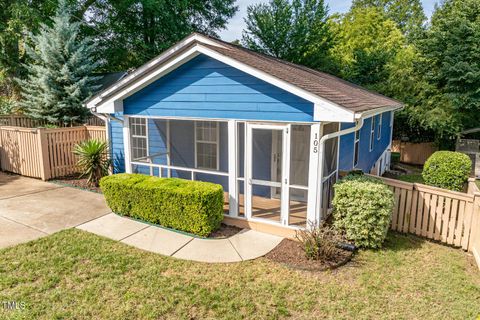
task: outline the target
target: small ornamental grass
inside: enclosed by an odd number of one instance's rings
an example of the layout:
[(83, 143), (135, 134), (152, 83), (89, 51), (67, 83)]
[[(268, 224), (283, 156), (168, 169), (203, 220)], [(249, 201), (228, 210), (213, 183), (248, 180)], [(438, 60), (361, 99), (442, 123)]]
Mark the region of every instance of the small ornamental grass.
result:
[(178, 230), (187, 232), (202, 236), (207, 236), (213, 231), (219, 228), (223, 217), (223, 189), (221, 185), (206, 182), (185, 180), (176, 178), (161, 178), (138, 174), (116, 174), (101, 179), (100, 186), (110, 208), (116, 213)]
[(302, 248), (305, 253), (307, 259), (314, 260), (324, 260), (326, 261), (333, 260), (338, 254), (339, 249), (337, 247), (342, 239), (338, 231), (333, 227), (322, 223), (319, 227), (312, 223), (311, 223), (308, 229), (301, 229), (296, 232), (295, 237), (302, 245)]
[(424, 166), (422, 174), (425, 184), (455, 191), (463, 191), (464, 186), (467, 181), (471, 171), (472, 165), (470, 158), (466, 155), (458, 152), (446, 151), (437, 151), (428, 158)]
[(345, 237), (349, 240), (354, 242), (357, 247), (366, 248), (380, 248), (385, 239), (390, 225), (392, 212), (394, 204), (394, 196), (392, 191), (378, 179), (361, 175), (349, 175), (335, 185), (335, 195), (333, 200), (334, 210), (334, 226), (345, 233)]

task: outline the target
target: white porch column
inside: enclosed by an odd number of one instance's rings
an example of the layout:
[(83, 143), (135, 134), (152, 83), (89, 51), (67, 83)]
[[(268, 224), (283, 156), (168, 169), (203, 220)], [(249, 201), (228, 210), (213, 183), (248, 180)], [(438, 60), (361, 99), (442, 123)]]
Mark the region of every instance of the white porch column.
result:
[(128, 173), (132, 173), (131, 158), (131, 153), (130, 155), (131, 150), (130, 145), (130, 135), (129, 118), (128, 116), (124, 116), (123, 127), (123, 134), (124, 150), (125, 168), (125, 172)]
[(320, 164), (323, 164), (323, 154), (320, 154), (321, 123), (311, 125), (310, 149), (309, 166), (307, 210), (307, 227), (309, 227), (311, 223), (319, 224), (319, 217), (321, 201), (320, 190), (321, 179), (320, 176), (321, 172)]
[(228, 166), (229, 174), (228, 178), (229, 194), (229, 215), (233, 217), (238, 217), (238, 190), (237, 178), (238, 174), (237, 153), (238, 146), (237, 145), (237, 122), (234, 120), (228, 120)]

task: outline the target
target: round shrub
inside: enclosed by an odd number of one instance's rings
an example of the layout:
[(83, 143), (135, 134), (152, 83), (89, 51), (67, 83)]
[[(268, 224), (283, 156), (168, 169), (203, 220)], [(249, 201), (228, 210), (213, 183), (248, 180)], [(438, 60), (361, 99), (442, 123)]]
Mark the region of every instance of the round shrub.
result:
[(458, 152), (446, 151), (437, 151), (429, 157), (424, 166), (422, 174), (425, 184), (455, 191), (462, 191), (471, 171), (472, 164), (470, 158), (466, 155)]
[(394, 204), (394, 196), (389, 187), (379, 180), (372, 177), (355, 175), (349, 175), (335, 185), (335, 195), (333, 200), (334, 210), (333, 214), (335, 227), (344, 232), (347, 239), (354, 242), (356, 246), (363, 248), (380, 248), (385, 239), (390, 225), (392, 212)]

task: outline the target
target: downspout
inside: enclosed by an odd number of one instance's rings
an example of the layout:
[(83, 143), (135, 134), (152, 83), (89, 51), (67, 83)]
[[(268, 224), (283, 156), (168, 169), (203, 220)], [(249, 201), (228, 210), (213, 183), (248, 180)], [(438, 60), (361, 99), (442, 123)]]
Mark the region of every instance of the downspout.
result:
[[(319, 142), (319, 153), (321, 156), (321, 163), (319, 167), (319, 171), (320, 183), (318, 196), (317, 198), (319, 210), (319, 216), (322, 209), (321, 203), (322, 205), (323, 185), (324, 163), (324, 158), (325, 142), (330, 139), (342, 136), (343, 135), (349, 134), (358, 130), (362, 128), (364, 123), (364, 118), (362, 117), (356, 121), (356, 126), (349, 128), (322, 136)], [(338, 169), (338, 162), (337, 164), (337, 171)], [(341, 152), (338, 149), (337, 152)]]

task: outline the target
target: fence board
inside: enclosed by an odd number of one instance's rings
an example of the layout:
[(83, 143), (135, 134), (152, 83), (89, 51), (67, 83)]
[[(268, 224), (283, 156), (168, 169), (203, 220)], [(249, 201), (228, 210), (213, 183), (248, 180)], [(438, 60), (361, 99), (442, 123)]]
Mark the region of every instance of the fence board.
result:
[(394, 194), (395, 203), (392, 215), (391, 229), (405, 233), (409, 232), (427, 238), (470, 250), (474, 246), (472, 240), (479, 242), (477, 251), (480, 256), (480, 228), (476, 227), (480, 222), (480, 192), (474, 185), (469, 185), (468, 193), (456, 192), (415, 183), (402, 182), (386, 178), (380, 177), (391, 189)]
[[(71, 174), (77, 173), (76, 159), (72, 152), (75, 145), (80, 142), (92, 138), (104, 140), (106, 139), (105, 127), (87, 126), (74, 127), (49, 129), (42, 128), (34, 129), (29, 129), (18, 127), (0, 127), (0, 169), (4, 171), (8, 171), (27, 176), (39, 178), (45, 180)], [(25, 120), (17, 120), (21, 122)]]

